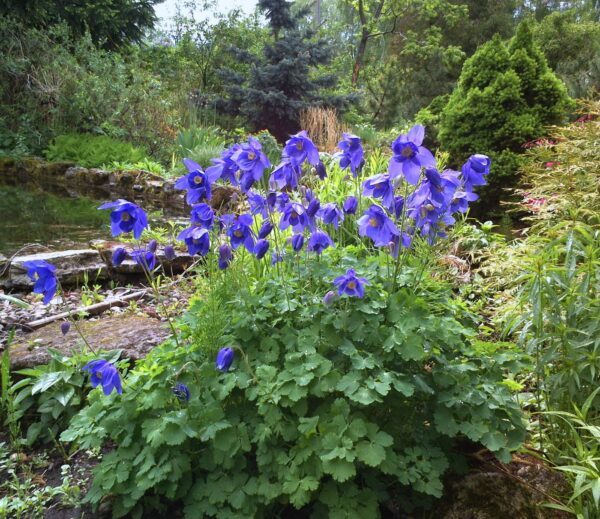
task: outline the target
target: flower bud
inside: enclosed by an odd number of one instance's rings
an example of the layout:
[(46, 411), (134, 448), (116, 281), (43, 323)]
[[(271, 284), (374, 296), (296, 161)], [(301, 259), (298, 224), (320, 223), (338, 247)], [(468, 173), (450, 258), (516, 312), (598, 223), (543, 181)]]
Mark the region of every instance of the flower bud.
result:
[(223, 270), (227, 268), (231, 262), (233, 255), (232, 249), (231, 249), (230, 245), (225, 243), (219, 247), (219, 258), (218, 263), (219, 269)]
[(306, 209), (306, 213), (310, 218), (314, 217), (320, 208), (320, 202), (317, 198), (313, 198), (308, 205)]
[(344, 202), (343, 206), (343, 210), (345, 214), (355, 214), (357, 210), (358, 202), (357, 204), (357, 199), (353, 196), (349, 196)]
[(176, 253), (174, 248), (172, 245), (168, 245), (164, 247), (164, 255), (167, 260), (170, 261), (174, 260), (176, 256)]
[(270, 245), (268, 241), (265, 239), (261, 239), (256, 242), (256, 243), (253, 251), (257, 259), (262, 259), (268, 250)]
[(326, 169), (324, 164), (321, 160), (319, 162), (315, 168), (317, 174), (321, 180), (324, 180), (327, 176)]
[(154, 239), (150, 241), (147, 246), (147, 250), (153, 253), (155, 253), (157, 249), (158, 245), (158, 244), (157, 240)]
[(327, 306), (331, 306), (337, 297), (337, 294), (333, 291), (328, 291), (323, 298), (323, 303)]
[(117, 267), (117, 266), (121, 265), (127, 256), (126, 250), (122, 247), (120, 247), (114, 250), (112, 257), (112, 262), (113, 266)]
[(304, 244), (304, 236), (301, 234), (294, 234), (291, 239), (291, 243), (292, 247), (295, 252), (299, 252), (302, 248)]
[(258, 237), (259, 239), (263, 239), (267, 237), (271, 232), (273, 229), (273, 225), (269, 220), (265, 220), (262, 225), (258, 233)]
[(216, 367), (219, 371), (226, 372), (228, 371), (232, 364), (234, 359), (234, 350), (228, 347), (222, 349), (218, 352), (215, 364), (216, 364)]
[(61, 324), (60, 328), (63, 335), (63, 336), (66, 335), (69, 331), (71, 327), (71, 323), (69, 321), (65, 321)]

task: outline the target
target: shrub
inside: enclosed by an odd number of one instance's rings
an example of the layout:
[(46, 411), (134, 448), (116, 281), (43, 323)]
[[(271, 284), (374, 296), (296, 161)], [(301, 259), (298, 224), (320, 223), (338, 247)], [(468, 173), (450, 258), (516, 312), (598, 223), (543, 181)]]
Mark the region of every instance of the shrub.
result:
[(523, 150), (523, 144), (547, 134), (546, 126), (561, 122), (572, 105), (564, 85), (549, 69), (544, 55), (534, 43), (529, 22), (522, 22), (514, 38), (506, 46), (498, 36), (484, 45), (470, 58), (465, 62), (458, 85), (452, 94), (442, 113), (439, 131), (439, 140), (442, 147), (460, 161), (476, 150), (490, 155), (497, 162), (492, 169), (489, 187), (483, 191), (483, 201), (497, 203), (502, 197), (502, 189), (515, 186), (518, 175), (519, 158), (515, 156)]
[(51, 161), (72, 161), (82, 167), (98, 167), (106, 163), (115, 162), (122, 162), (131, 163), (142, 162), (145, 158), (145, 153), (143, 149), (121, 141), (106, 136), (86, 134), (69, 134), (56, 137), (45, 152), (46, 158)]
[[(348, 260), (357, 250), (349, 249), (332, 254), (282, 285), (278, 278), (268, 277), (245, 289), (224, 278), (217, 290), (193, 305), (187, 318), (194, 341), (186, 350), (163, 346), (132, 372), (124, 399), (111, 402), (92, 394), (90, 406), (78, 415), (61, 438), (80, 443), (83, 448), (98, 446), (110, 438), (118, 447), (102, 460), (88, 499), (95, 504), (111, 493), (116, 517), (160, 508), (161, 499), (182, 500), (187, 517), (271, 517), (290, 505), (316, 517), (379, 517), (379, 507), (404, 490), (417, 502), (419, 496), (441, 496), (443, 474), (450, 468), (458, 468), (455, 439), (463, 436), (484, 445), (506, 462), (524, 437), (519, 407), (504, 382), (505, 370), (517, 368), (518, 352), (475, 340), (474, 325), (443, 287), (434, 285), (416, 296), (408, 286), (389, 296), (383, 287), (386, 271), (377, 258)], [(353, 267), (370, 273), (368, 296), (363, 300), (341, 299), (328, 308), (320, 299), (343, 265)], [(214, 354), (219, 347), (234, 344), (240, 355), (232, 371), (224, 374), (214, 369)], [(186, 383), (193, 395), (188, 403), (178, 401), (170, 389), (177, 381)]]

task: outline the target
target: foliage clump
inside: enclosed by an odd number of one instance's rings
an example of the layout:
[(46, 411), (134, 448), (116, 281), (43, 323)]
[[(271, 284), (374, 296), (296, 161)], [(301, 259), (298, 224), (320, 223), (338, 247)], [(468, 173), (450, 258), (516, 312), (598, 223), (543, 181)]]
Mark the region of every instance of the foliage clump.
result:
[(144, 161), (146, 151), (130, 144), (102, 135), (80, 134), (70, 134), (56, 137), (45, 152), (46, 158), (51, 161), (72, 161), (82, 167), (97, 167), (112, 162), (135, 163)]
[(561, 122), (572, 105), (564, 85), (549, 68), (543, 54), (533, 40), (530, 22), (522, 22), (514, 38), (506, 45), (498, 36), (485, 44), (465, 63), (457, 86), (442, 111), (438, 136), (442, 148), (460, 160), (478, 150), (491, 156), (494, 162), (490, 178), (490, 186), (483, 190), (484, 197), (489, 202), (497, 202), (502, 196), (502, 189), (515, 186), (520, 160), (519, 153), (523, 151), (523, 145), (530, 141), (547, 135), (547, 126)]

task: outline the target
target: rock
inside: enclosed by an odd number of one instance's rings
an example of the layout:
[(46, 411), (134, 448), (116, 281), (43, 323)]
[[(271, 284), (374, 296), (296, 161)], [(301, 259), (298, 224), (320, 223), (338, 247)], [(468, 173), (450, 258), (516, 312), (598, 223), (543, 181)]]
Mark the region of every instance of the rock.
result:
[(108, 274), (108, 270), (98, 251), (89, 248), (85, 249), (48, 252), (13, 257), (9, 267), (0, 272), (0, 287), (7, 289), (32, 287), (33, 283), (27, 275), (27, 270), (22, 264), (27, 261), (42, 260), (50, 263), (57, 267), (57, 277), (62, 285), (83, 284), (85, 277), (90, 282), (106, 279)]
[[(112, 256), (115, 250), (119, 247), (124, 247), (129, 254), (133, 249), (132, 245), (102, 240), (92, 240), (89, 245), (97, 250), (104, 263), (108, 270), (111, 279), (117, 279), (126, 277), (133, 274), (143, 276), (144, 272), (142, 267), (130, 259), (126, 259), (121, 265), (115, 267), (112, 263)], [(165, 275), (179, 274), (189, 267), (195, 260), (187, 251), (176, 249), (176, 257), (171, 261), (167, 260), (164, 254), (164, 248), (160, 246), (155, 253), (159, 264), (162, 265), (162, 273)]]
[(549, 496), (556, 496), (565, 493), (567, 486), (563, 475), (544, 464), (539, 460), (530, 456), (520, 456), (508, 465), (502, 465), (505, 470), (499, 470), (497, 465), (485, 466), (480, 470), (470, 472), (449, 485), (441, 509), (436, 510), (436, 517), (443, 519), (498, 519), (502, 518), (521, 519), (569, 519), (569, 515), (563, 512), (552, 510), (541, 505), (550, 502)]
[[(170, 332), (167, 325), (158, 320), (141, 316), (122, 315), (103, 318), (92, 321), (83, 321), (78, 325), (89, 344), (96, 350), (106, 350), (123, 349), (122, 358), (128, 358), (134, 361), (144, 358), (152, 348), (161, 343), (170, 336)], [(85, 345), (74, 325), (64, 337), (61, 331), (61, 322), (57, 321), (33, 332), (19, 339), (11, 348), (10, 352), (11, 370), (28, 368), (47, 363), (50, 359), (48, 348), (55, 349), (66, 355), (71, 355), (73, 351), (78, 351)]]

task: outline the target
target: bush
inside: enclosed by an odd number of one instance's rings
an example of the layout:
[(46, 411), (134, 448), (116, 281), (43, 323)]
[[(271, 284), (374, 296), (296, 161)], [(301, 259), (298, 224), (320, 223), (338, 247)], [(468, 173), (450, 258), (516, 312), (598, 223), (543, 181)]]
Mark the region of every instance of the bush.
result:
[[(444, 472), (459, 467), (455, 440), (461, 436), (484, 445), (506, 462), (525, 435), (520, 410), (504, 381), (505, 370), (517, 368), (517, 351), (475, 340), (474, 325), (443, 287), (436, 285), (416, 296), (408, 286), (389, 296), (383, 288), (386, 271), (377, 258), (349, 261), (357, 249), (346, 249), (326, 257), (285, 284), (270, 275), (247, 288), (237, 285), (233, 273), (205, 298), (193, 305), (186, 319), (193, 342), (186, 350), (164, 345), (130, 374), (128, 391), (112, 402), (92, 393), (90, 406), (77, 416), (62, 438), (88, 448), (112, 439), (118, 447), (101, 461), (88, 500), (97, 504), (106, 494), (112, 494), (115, 518), (160, 508), (162, 499), (183, 501), (186, 517), (272, 517), (289, 505), (315, 517), (378, 517), (380, 506), (406, 492), (414, 502), (425, 496), (441, 496)], [(329, 308), (320, 299), (343, 264), (372, 273), (366, 299), (341, 299)], [(219, 347), (234, 344), (240, 354), (232, 372), (223, 374), (214, 369), (214, 354)], [(193, 395), (188, 403), (178, 401), (169, 389), (177, 382), (185, 382)]]
[(82, 167), (98, 167), (106, 163), (115, 162), (135, 163), (142, 162), (145, 158), (144, 150), (127, 143), (105, 136), (86, 134), (69, 134), (56, 137), (45, 152), (46, 158), (51, 161), (72, 161)]
[(496, 203), (503, 198), (501, 190), (516, 185), (519, 161), (516, 155), (523, 151), (523, 144), (547, 134), (547, 126), (561, 122), (572, 105), (564, 85), (548, 67), (545, 57), (533, 41), (529, 22), (522, 22), (509, 45), (504, 44), (498, 36), (484, 45), (470, 58), (465, 62), (458, 85), (452, 94), (442, 113), (439, 131), (440, 145), (459, 162), (475, 151), (490, 155), (492, 159), (499, 159), (492, 167), (489, 186), (483, 190), (483, 202)]

